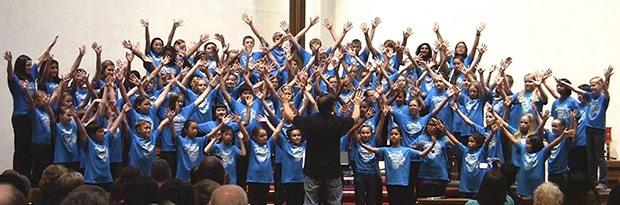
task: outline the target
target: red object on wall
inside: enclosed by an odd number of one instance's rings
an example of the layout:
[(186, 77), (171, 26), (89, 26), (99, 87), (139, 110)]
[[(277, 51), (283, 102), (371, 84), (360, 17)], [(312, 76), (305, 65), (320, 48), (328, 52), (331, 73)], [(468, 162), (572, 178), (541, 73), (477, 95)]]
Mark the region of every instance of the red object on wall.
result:
[(606, 134), (605, 138), (606, 142), (610, 142), (612, 139), (611, 135), (612, 127), (606, 127)]

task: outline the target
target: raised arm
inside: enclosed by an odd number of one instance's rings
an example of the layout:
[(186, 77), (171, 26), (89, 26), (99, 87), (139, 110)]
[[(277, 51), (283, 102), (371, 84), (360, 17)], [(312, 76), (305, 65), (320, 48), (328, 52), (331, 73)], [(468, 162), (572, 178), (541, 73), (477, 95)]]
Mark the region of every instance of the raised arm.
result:
[(609, 88), (610, 78), (613, 74), (613, 66), (610, 65), (605, 71), (604, 74), (605, 78), (601, 88), (602, 92), (602, 93), (605, 97), (605, 98), (609, 99), (610, 97), (608, 89)]
[(204, 35), (200, 35), (199, 41), (189, 49), (186, 53), (185, 58), (189, 58), (188, 57), (193, 55), (196, 51), (198, 51), (201, 46), (205, 43), (208, 42), (210, 36), (207, 34), (202, 34)]
[(360, 27), (361, 27), (362, 32), (364, 33), (364, 37), (368, 48), (371, 53), (375, 56), (378, 56), (379, 53), (378, 52), (374, 46), (372, 44), (372, 40), (369, 34), (369, 29), (366, 23), (362, 23)]
[(96, 55), (96, 69), (95, 74), (92, 80), (90, 81), (95, 82), (99, 82), (100, 78), (102, 74), (103, 70), (101, 63), (102, 59), (101, 58), (102, 47), (96, 42), (94, 42), (91, 47), (95, 51)]
[(148, 19), (141, 19), (140, 21), (141, 25), (145, 28), (145, 53), (148, 53), (151, 46), (150, 44), (151, 38), (150, 40), (149, 23)]
[(476, 54), (477, 47), (479, 42), (481, 32), (486, 28), (486, 24), (485, 23), (481, 23), (481, 24), (477, 26), (476, 31), (476, 36), (471, 50), (469, 56), (471, 57), (469, 58), (474, 58)]
[(14, 71), (12, 61), (12, 53), (9, 51), (5, 51), (4, 55), (3, 53), (3, 57), (7, 62), (7, 81), (9, 82), (13, 81)]
[(359, 136), (356, 138), (359, 145), (363, 148), (370, 152), (374, 152), (373, 153), (377, 154), (379, 153), (379, 149), (374, 147), (369, 146), (365, 144), (362, 142), (360, 137)]
[(87, 133), (85, 128), (82, 122), (79, 118), (75, 110), (71, 109), (70, 114), (74, 120), (75, 124), (76, 123), (78, 130), (78, 138), (81, 142), (85, 142), (88, 134)]
[(352, 23), (350, 22), (348, 22), (344, 25), (342, 33), (338, 37), (335, 41), (333, 45), (330, 47), (332, 51), (333, 51), (338, 48), (341, 43), (343, 40), (348, 31), (352, 28)]
[[(49, 56), (52, 48), (53, 48), (57, 41), (59, 36), (57, 34), (54, 39), (46, 48), (38, 58), (35, 65), (40, 66), (43, 61)], [(30, 71), (33, 72), (37, 72), (35, 71)]]
[(431, 146), (430, 146), (421, 152), (419, 154), (420, 157), (423, 157), (429, 154), (433, 149), (436, 144), (436, 140), (435, 136), (431, 136), (432, 142)]
[(462, 118), (464, 122), (470, 126), (471, 126), (475, 123), (473, 121), (463, 113), (462, 112), (459, 108), (458, 110), (458, 104), (455, 102), (451, 102), (450, 104), (450, 108), (455, 112)]
[(266, 47), (267, 46), (267, 42), (265, 39), (260, 33), (256, 27), (253, 23), (253, 20), (251, 16), (249, 16), (245, 13), (243, 13), (241, 18), (251, 29), (254, 34), (256, 35), (260, 42), (260, 44)]
[(172, 42), (174, 38), (174, 34), (175, 34), (177, 28), (183, 25), (183, 19), (179, 19), (177, 22), (177, 20), (173, 20), (173, 25), (170, 33), (167, 40), (166, 46), (171, 46)]
[(541, 85), (543, 80), (543, 74), (539, 72), (535, 74), (534, 83), (539, 91), (541, 99), (540, 99), (543, 104), (547, 104), (548, 100), (548, 97), (546, 93), (542, 87)]
[(126, 113), (133, 109), (131, 103), (128, 102), (123, 105), (123, 108), (121, 112), (117, 118), (114, 121), (110, 127), (109, 130), (112, 134), (115, 134), (115, 132), (120, 125), (123, 120), (124, 120)]
[[(557, 99), (561, 97), (560, 95), (555, 88), (550, 85), (549, 84), (547, 81), (548, 77), (547, 74), (550, 75), (552, 75), (552, 73), (551, 69), (549, 69), (545, 72), (545, 76), (547, 76), (543, 78), (542, 83), (545, 87), (554, 98)], [(561, 85), (559, 84), (561, 83), (557, 82), (558, 85)]]
[(443, 99), (435, 108), (431, 113), (431, 116), (436, 116), (452, 97), (454, 95), (457, 93), (460, 93), (460, 88), (457, 87), (459, 86), (453, 86), (449, 88), (446, 98)]
[(563, 139), (564, 141), (565, 136), (570, 136), (574, 137), (575, 133), (575, 130), (569, 130), (565, 129), (560, 135), (546, 146), (547, 149), (545, 155), (547, 157), (549, 157), (553, 148), (554, 147), (558, 145)]

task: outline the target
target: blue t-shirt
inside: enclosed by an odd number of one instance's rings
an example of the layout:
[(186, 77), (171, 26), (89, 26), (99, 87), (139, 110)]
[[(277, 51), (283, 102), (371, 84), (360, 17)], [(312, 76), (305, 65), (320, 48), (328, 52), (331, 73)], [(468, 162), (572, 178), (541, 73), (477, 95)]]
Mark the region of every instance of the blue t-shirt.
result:
[(66, 125), (62, 125), (61, 123), (57, 123), (55, 142), (54, 157), (54, 163), (67, 163), (78, 162), (79, 160), (77, 141), (77, 135), (78, 129), (75, 121), (71, 120), (71, 122)]
[(247, 66), (248, 61), (251, 64), (255, 62), (259, 59), (263, 57), (266, 54), (262, 52), (254, 52), (250, 55), (249, 60), (248, 59), (248, 54), (246, 53), (241, 54), (239, 61), (241, 67), (247, 70), (248, 69)]
[[(173, 119), (173, 122), (175, 127), (175, 131), (177, 136), (181, 136), (183, 128), (186, 122), (190, 117), (197, 109), (196, 103), (190, 103), (190, 104), (180, 109)], [(172, 131), (169, 126), (164, 126), (162, 129), (162, 138), (161, 151), (168, 152), (176, 152), (176, 146), (172, 139)]]
[[(204, 101), (200, 104), (198, 106), (197, 110), (191, 115), (189, 119), (196, 121), (198, 124), (206, 122), (213, 120), (213, 110), (212, 106), (214, 98), (215, 97), (217, 92), (214, 92), (214, 90), (211, 90)], [(194, 92), (190, 90), (187, 95), (190, 103), (195, 101), (200, 96), (194, 93)]]
[(27, 100), (25, 94), (33, 95), (36, 90), (36, 76), (37, 64), (33, 63), (31, 68), (31, 72), (27, 79), (28, 83), (27, 90), (28, 88), (28, 93), (24, 93), (22, 87), (19, 82), (21, 80), (15, 75), (7, 77), (11, 79), (8, 83), (10, 92), (13, 97), (13, 116), (20, 115), (28, 115), (28, 105)]
[[(360, 146), (358, 143), (352, 143), (351, 154), (354, 156), (356, 168), (356, 172), (368, 175), (374, 174), (378, 174), (378, 165), (377, 163), (378, 159), (375, 153), (369, 151)], [(372, 147), (376, 147), (378, 140), (373, 136), (368, 141), (363, 143)]]
[[(432, 112), (446, 97), (447, 99), (447, 94), (446, 90), (439, 92), (434, 87), (427, 95), (425, 100), (424, 103), (428, 108), (429, 112)], [(454, 129), (452, 128), (453, 122), (453, 110), (448, 106), (444, 106), (437, 114), (437, 118), (442, 121), (448, 131), (452, 131)]]
[(284, 137), (282, 132), (281, 135), (276, 142), (278, 146), (282, 148), (282, 158), (281, 156), (282, 164), (282, 174), (281, 183), (304, 183), (303, 164), (303, 159), (305, 155), (306, 147), (306, 141), (302, 141), (300, 145), (295, 145), (289, 140)]
[(462, 159), (461, 173), (459, 187), (459, 191), (463, 193), (477, 193), (480, 187), (481, 183), (486, 171), (479, 168), (479, 163), (485, 163), (486, 159), (485, 158), (486, 154), (483, 147), (477, 150), (472, 150), (462, 144), (459, 144), (458, 149), (459, 155), (461, 155)]
[(274, 144), (273, 138), (269, 138), (266, 143), (262, 144), (257, 143), (252, 139), (247, 143), (248, 147), (248, 159), (249, 163), (248, 168), (247, 178), (246, 182), (251, 183), (273, 183), (274, 181), (271, 163), (271, 154)]
[(489, 129), (482, 126), (478, 124), (474, 124), (470, 127), (475, 131), (473, 132), (483, 135), (485, 138), (492, 137), (492, 138), (488, 145), (488, 149), (487, 149), (486, 153), (488, 157), (497, 158), (504, 162), (503, 150), (501, 140), (501, 135), (499, 135), (504, 133), (500, 131), (499, 131), (494, 134), (498, 136), (492, 136), (492, 130)]
[(214, 154), (222, 159), (222, 164), (226, 173), (227, 173), (230, 179), (230, 184), (236, 184), (237, 182), (237, 174), (236, 169), (237, 159), (240, 155), (240, 148), (234, 145), (225, 145), (221, 143), (216, 143), (218, 144), (214, 144), (213, 149)]
[[(359, 72), (364, 71), (364, 67), (360, 66), (358, 62), (356, 61), (354, 57), (348, 54), (345, 54), (344, 59), (345, 59), (345, 63), (350, 66), (353, 65), (354, 65), (358, 66)], [(366, 47), (360, 54), (359, 56), (358, 56), (363, 63), (367, 63), (369, 56), (369, 51)]]
[(561, 119), (565, 120), (566, 124), (566, 127), (571, 127), (572, 121), (571, 116), (571, 112), (579, 108), (579, 102), (575, 99), (571, 97), (569, 97), (565, 99), (560, 98), (555, 100), (552, 104), (551, 112), (551, 116), (555, 119)]
[(409, 186), (409, 177), (411, 163), (411, 159), (419, 156), (419, 151), (410, 148), (404, 147), (379, 147), (379, 154), (384, 157), (385, 163), (386, 179), (385, 183), (388, 185)]
[[(548, 165), (548, 174), (558, 174), (563, 173), (568, 171), (568, 155), (570, 147), (570, 141), (565, 139), (557, 145), (551, 149), (551, 153), (547, 161)], [(549, 144), (559, 136), (553, 133), (548, 128), (543, 132), (542, 136)]]
[(152, 163), (156, 160), (155, 145), (159, 134), (159, 130), (154, 130), (151, 134), (146, 140), (140, 136), (133, 133), (130, 135), (132, 136), (129, 155), (129, 164), (134, 167), (138, 168), (143, 176), (150, 176), (151, 172), (151, 167)]
[[(484, 122), (484, 105), (488, 102), (490, 97), (489, 95), (485, 95), (481, 93), (477, 99), (470, 99), (469, 97), (465, 98), (459, 98), (464, 99), (462, 104), (460, 104), (459, 109), (473, 122), (481, 126)], [(461, 136), (471, 136), (475, 132), (471, 126), (464, 126), (461, 130)], [(460, 118), (459, 114), (455, 114), (454, 118)], [(456, 127), (453, 128), (456, 129)]]
[(588, 103), (585, 119), (586, 126), (588, 127), (600, 129), (606, 129), (606, 111), (609, 105), (609, 98), (601, 94), (596, 96), (591, 92), (586, 92), (584, 95), (585, 100), (589, 102)]
[[(118, 128), (117, 129), (115, 133), (116, 134), (111, 134), (110, 137), (109, 150), (110, 162), (113, 163), (119, 163), (123, 161), (123, 138), (120, 136), (123, 134), (119, 131), (122, 129)], [(131, 134), (131, 133), (132, 132), (128, 133)]]
[(432, 116), (429, 114), (421, 117), (415, 118), (410, 117), (408, 114), (397, 112), (393, 112), (394, 120), (396, 124), (400, 127), (404, 134), (402, 137), (401, 145), (407, 147), (413, 144), (416, 139), (423, 133), (424, 128)]
[(89, 136), (87, 139), (86, 145), (84, 152), (85, 156), (84, 169), (84, 182), (91, 184), (112, 183), (112, 178), (110, 168), (109, 149), (108, 149), (111, 132), (107, 132), (104, 136), (102, 141), (100, 142), (93, 141)]
[(42, 110), (38, 108), (33, 109), (32, 127), (33, 131), (32, 136), (32, 143), (43, 145), (47, 145), (51, 144), (52, 133), (51, 126), (50, 117), (45, 110)]
[[(154, 130), (158, 125), (157, 110), (155, 104), (152, 104), (148, 111), (144, 114), (142, 113), (138, 113), (135, 109), (135, 108), (130, 110), (127, 114), (127, 119), (131, 132), (136, 133), (137, 133), (136, 127), (134, 126), (139, 120), (143, 120), (148, 121), (151, 125), (151, 130)], [(135, 102), (132, 103), (135, 105)]]
[(189, 174), (192, 169), (200, 164), (204, 157), (204, 148), (207, 141), (207, 136), (203, 137), (196, 137), (193, 139), (182, 137), (177, 137), (177, 152), (177, 173), (176, 178), (184, 182), (189, 182)]
[[(422, 158), (422, 163), (420, 167), (419, 172), (418, 178), (423, 179), (434, 180), (449, 181), (447, 165), (448, 161), (447, 156), (446, 136), (443, 136), (437, 140), (435, 145), (429, 154)], [(420, 149), (425, 149), (432, 145), (432, 141), (430, 137), (425, 134), (419, 136), (415, 143), (423, 142), (424, 146)]]
[(545, 165), (545, 161), (548, 156), (546, 155), (547, 149), (546, 147), (539, 151), (534, 153), (528, 153), (524, 143), (518, 142), (516, 146), (521, 156), (518, 160), (520, 164), (520, 169), (518, 174), (516, 194), (528, 197), (533, 195), (533, 191), (540, 185), (544, 183), (545, 177), (544, 173)]
[[(518, 93), (513, 94), (512, 99), (513, 99), (513, 103), (518, 103), (511, 106), (514, 107), (520, 107), (521, 111), (519, 118), (520, 120), (520, 117), (526, 114), (531, 114), (536, 117), (536, 113), (532, 109), (532, 105), (535, 105), (539, 113), (540, 112), (541, 112), (544, 105), (542, 101), (541, 102), (542, 97), (540, 96), (538, 97), (539, 101), (534, 101), (534, 96), (532, 96), (532, 92), (526, 92), (520, 100), (519, 98), (520, 92), (516, 92)], [(535, 117), (537, 125), (539, 123), (536, 118)]]
[(581, 117), (578, 120), (578, 124), (576, 132), (577, 141), (575, 145), (576, 146), (586, 146), (586, 140), (587, 136), (586, 131), (586, 126), (585, 122), (587, 106), (581, 106), (581, 104), (580, 104), (578, 109)]

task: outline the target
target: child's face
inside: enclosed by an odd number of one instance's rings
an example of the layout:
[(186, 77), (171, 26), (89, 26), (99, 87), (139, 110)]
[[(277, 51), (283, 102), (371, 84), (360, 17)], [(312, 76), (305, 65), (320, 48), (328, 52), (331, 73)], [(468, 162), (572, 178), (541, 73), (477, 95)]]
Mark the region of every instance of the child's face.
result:
[(468, 90), (469, 98), (472, 99), (477, 99), (479, 96), (479, 90), (474, 86), (470, 86)]
[(196, 89), (197, 93), (201, 93), (205, 91), (207, 89), (207, 85), (206, 81), (202, 80), (200, 80), (197, 82)]
[(180, 43), (178, 44), (177, 45), (177, 49), (179, 49), (181, 51), (186, 51), (186, 43)]
[(161, 54), (163, 50), (163, 42), (159, 40), (157, 40), (153, 42), (152, 49), (154, 50), (151, 50), (155, 53)]
[(257, 143), (262, 144), (266, 143), (268, 137), (267, 134), (266, 130), (262, 129), (261, 130), (260, 129), (256, 135), (255, 135), (254, 139), (256, 142)]
[(184, 100), (182, 95), (179, 95), (181, 96), (177, 99), (176, 104), (176, 106), (175, 104), (177, 110), (183, 107), (184, 103)]
[(195, 138), (198, 132), (198, 124), (195, 122), (193, 122), (189, 124), (185, 131), (186, 134), (188, 138), (193, 139)]
[(227, 79), (225, 80), (225, 84), (227, 88), (233, 88), (237, 85), (237, 81), (238, 81), (237, 77), (233, 74), (234, 75), (229, 75)]
[(271, 83), (274, 88), (278, 88), (279, 86), (279, 81), (277, 77), (271, 77), (270, 80)]
[(456, 54), (461, 55), (465, 54), (466, 50), (466, 47), (464, 43), (458, 43), (456, 47), (455, 52)]
[(472, 149), (478, 149), (479, 145), (478, 144), (474, 139), (474, 138), (470, 136), (471, 137), (468, 137), (467, 147), (471, 150)]
[(150, 110), (151, 105), (151, 101), (148, 99), (146, 99), (143, 101), (136, 107), (138, 112), (144, 114), (148, 113), (149, 108)]
[(297, 61), (293, 60), (292, 62), (291, 60), (291, 66), (293, 70), (296, 70), (298, 66), (298, 65)]
[(426, 45), (422, 45), (420, 48), (420, 53), (422, 56), (426, 56), (430, 51), (430, 48)]
[(592, 93), (597, 93), (601, 91), (601, 82), (597, 80), (594, 79), (589, 81), (590, 89)]
[(321, 46), (321, 42), (319, 41), (313, 41), (310, 43), (311, 49), (315, 50), (318, 50)]
[(390, 134), (390, 141), (391, 145), (399, 145), (401, 141), (401, 136), (399, 132), (395, 129), (392, 129), (389, 134)]
[(246, 99), (252, 96), (252, 92), (250, 90), (246, 90), (241, 93), (241, 98)]
[(396, 97), (395, 101), (397, 105), (404, 105), (405, 101), (405, 96), (402, 94), (398, 94)]
[(226, 145), (230, 145), (232, 142), (233, 134), (232, 130), (227, 130), (226, 132), (222, 133), (222, 138), (221, 138), (223, 143)]
[(488, 126), (489, 124), (489, 126), (495, 122), (495, 119), (492, 113), (491, 112), (487, 112), (485, 117), (485, 121)]
[(531, 153), (533, 151), (533, 147), (531, 142), (529, 138), (526, 140), (525, 148), (526, 146), (526, 152)]
[(162, 77), (162, 81), (164, 85), (169, 84), (172, 80), (174, 77), (172, 73), (166, 72), (168, 73), (165, 73)]
[(114, 65), (109, 65), (105, 67), (104, 76), (104, 77), (112, 75), (114, 75)]
[(407, 84), (406, 78), (403, 76), (399, 76), (396, 81), (397, 86), (402, 89), (406, 88)]
[(442, 77), (436, 77), (438, 78), (434, 79), (435, 86), (437, 90), (437, 91), (441, 92), (444, 91), (445, 87), (445, 85), (442, 79), (440, 78)]
[(208, 44), (205, 49), (206, 54), (209, 56), (215, 56), (217, 49), (216, 45), (214, 44)]
[(25, 73), (29, 75), (30, 75), (32, 66), (32, 62), (31, 60), (27, 60), (25, 66)]
[(64, 104), (70, 107), (73, 107), (73, 97), (69, 95), (65, 95), (67, 96), (63, 97), (63, 100)]
[(519, 126), (520, 131), (525, 133), (529, 130), (530, 124), (529, 118), (526, 116), (524, 116), (520, 119)]
[(35, 95), (35, 106), (39, 108), (43, 108), (47, 106), (46, 102), (47, 102), (49, 98), (46, 94), (37, 92)]
[(249, 38), (247, 39), (245, 39), (243, 43), (245, 48), (248, 49), (250, 49), (254, 47), (254, 40)]
[(419, 105), (417, 100), (414, 99), (409, 102), (409, 110), (410, 114), (415, 116), (419, 115), (420, 105)]
[(289, 137), (291, 141), (294, 145), (298, 145), (301, 144), (302, 139), (302, 135), (300, 130), (299, 129), (295, 129), (290, 132), (291, 137), (290, 135)]
[(215, 114), (218, 119), (222, 119), (227, 115), (227, 111), (226, 108), (222, 107), (217, 107), (215, 110)]
[(70, 122), (72, 118), (72, 117), (68, 111), (67, 109), (66, 111), (63, 112), (65, 113), (59, 114), (59, 120), (61, 123), (62, 124), (66, 124), (70, 123)]
[(283, 89), (282, 88), (282, 92), (286, 98), (287, 99), (292, 99), (293, 94), (292, 90), (288, 87)]
[(105, 134), (105, 130), (102, 128), (98, 130), (97, 130), (94, 135), (93, 137), (92, 135), (93, 140), (97, 141), (98, 142), (104, 141), (103, 140)]
[(557, 119), (556, 119), (552, 121), (551, 126), (552, 129), (551, 129), (554, 134), (559, 135), (563, 132), (566, 127), (565, 125), (562, 125), (561, 121)]
[(143, 87), (146, 92), (149, 92), (153, 90), (153, 84), (152, 80), (150, 81), (146, 81), (143, 83)]
[(583, 94), (579, 94), (578, 97), (579, 102), (582, 104), (586, 104), (587, 102)]
[(52, 63), (50, 66), (50, 71), (49, 76), (52, 77), (57, 77), (58, 75), (59, 67), (57, 63)]
[(367, 96), (365, 97), (369, 100), (368, 101), (373, 103), (377, 101), (376, 94), (377, 96), (377, 92), (376, 91), (371, 89), (372, 90), (368, 90), (367, 92)]
[(334, 77), (330, 78), (329, 81), (330, 87), (334, 88), (334, 89), (338, 87), (338, 82), (336, 78)]
[(564, 93), (566, 93), (568, 88), (567, 88), (564, 86), (558, 83), (556, 86), (557, 93), (558, 92), (561, 96)]
[(149, 123), (144, 123), (138, 127), (137, 130), (138, 133), (141, 138), (145, 139), (149, 137), (151, 135), (152, 131), (151, 124)]
[(525, 91), (526, 91), (530, 92), (534, 90), (535, 87), (534, 80), (533, 78), (527, 78), (527, 76), (524, 80)]
[(362, 141), (366, 142), (367, 141), (371, 138), (372, 134), (371, 128), (369, 127), (363, 127), (360, 129), (360, 133)]

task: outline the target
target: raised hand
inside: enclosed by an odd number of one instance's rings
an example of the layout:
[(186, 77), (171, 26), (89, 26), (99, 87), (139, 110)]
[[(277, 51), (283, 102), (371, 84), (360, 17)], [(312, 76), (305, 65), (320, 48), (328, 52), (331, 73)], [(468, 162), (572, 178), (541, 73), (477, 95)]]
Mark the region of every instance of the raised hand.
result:
[(376, 28), (381, 22), (381, 18), (380, 17), (376, 17), (372, 20), (371, 21), (372, 28)]
[(172, 122), (174, 118), (176, 115), (176, 111), (171, 109), (166, 109), (166, 118), (167, 118), (171, 121), (168, 123), (174, 123)]
[(350, 22), (345, 23), (344, 28), (343, 28), (345, 32), (347, 32), (353, 27), (352, 22), (348, 21)]
[(128, 102), (124, 104), (123, 107), (122, 111), (127, 113), (127, 112), (131, 111), (132, 107), (132, 104), (129, 102)]
[(364, 98), (364, 92), (360, 90), (361, 91), (356, 91), (354, 94), (353, 103), (359, 105), (360, 105), (362, 101)]
[(457, 110), (458, 109), (458, 105), (454, 102), (451, 102), (450, 104), (450, 108), (453, 110)]
[(91, 47), (92, 47), (92, 49), (99, 55), (100, 53), (101, 55), (102, 49), (101, 45), (96, 42), (94, 42)]
[(252, 24), (252, 17), (247, 15), (246, 13), (243, 13), (241, 17), (244, 22), (249, 25)]
[(177, 28), (183, 25), (183, 21), (184, 23), (183, 19), (178, 19), (178, 22), (177, 20), (173, 20), (173, 27), (176, 28)]
[(362, 23), (360, 26), (361, 29), (363, 33), (368, 33), (369, 29), (366, 23)]
[(269, 119), (263, 115), (258, 115), (257, 118), (258, 122), (262, 122), (265, 123), (269, 121)]
[(433, 31), (435, 32), (439, 32), (439, 26), (437, 22), (436, 21), (433, 25)]
[(123, 40), (122, 43), (123, 47), (127, 49), (132, 50), (134, 49), (132, 44), (130, 40)]
[(323, 26), (327, 28), (328, 29), (332, 29), (333, 25), (333, 21), (332, 21), (328, 18), (324, 18), (322, 21)]
[(553, 74), (552, 70), (549, 68), (543, 72), (542, 75), (542, 79), (543, 81), (552, 76)]
[(79, 55), (82, 56), (84, 56), (86, 52), (86, 50), (85, 45), (80, 45), (82, 46), (78, 47), (79, 51)]
[(288, 33), (290, 28), (288, 23), (285, 21), (281, 21), (279, 27), (280, 25), (280, 28), (284, 31), (286, 32), (284, 33)]
[[(209, 34), (203, 34), (205, 35), (200, 35), (200, 38), (199, 42), (202, 43), (206, 43), (209, 39), (210, 38)], [(216, 40), (217, 38), (217, 33), (216, 35)]]
[(376, 114), (376, 110), (372, 107), (370, 107), (366, 112), (365, 114), (364, 112), (364, 118), (367, 119), (371, 118)]
[(413, 34), (413, 32), (412, 28), (408, 27), (407, 29), (403, 31), (403, 37), (406, 38), (407, 38)]
[(607, 81), (614, 73), (613, 72), (614, 67), (613, 69), (613, 66), (609, 65), (607, 69), (605, 69), (604, 74), (604, 75)]
[(476, 29), (478, 35), (479, 34), (486, 28), (486, 23), (480, 23), (482, 24), (478, 25)]
[(550, 116), (550, 110), (545, 110), (541, 117), (542, 117), (543, 120), (545, 120), (549, 118)]
[(148, 19), (142, 19), (141, 18), (140, 23), (143, 27), (148, 28), (149, 27), (149, 23)]
[(319, 16), (314, 16), (316, 17), (310, 17), (310, 25), (312, 26), (316, 25), (319, 21)]
[(4, 55), (3, 53), (3, 58), (9, 62), (9, 63), (12, 62), (12, 53), (9, 51), (5, 51)]
[(486, 44), (482, 43), (480, 47), (477, 48), (479, 49), (477, 49), (480, 54), (484, 54), (488, 49)]

